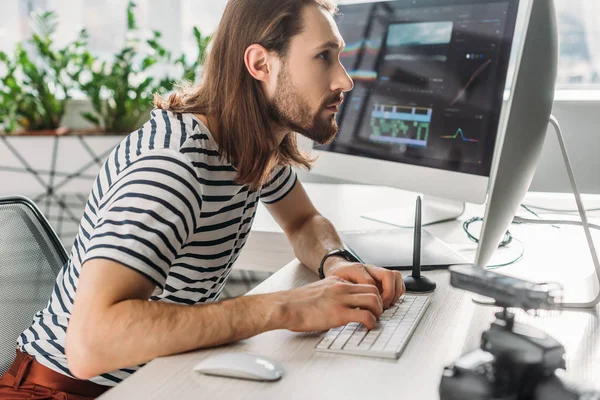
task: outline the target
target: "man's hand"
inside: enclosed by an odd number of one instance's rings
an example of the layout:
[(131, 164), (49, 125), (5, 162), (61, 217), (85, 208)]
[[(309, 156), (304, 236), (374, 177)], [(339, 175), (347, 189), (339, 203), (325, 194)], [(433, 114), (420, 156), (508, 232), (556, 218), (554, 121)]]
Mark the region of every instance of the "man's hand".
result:
[(360, 263), (350, 262), (338, 257), (330, 257), (327, 261), (325, 271), (325, 276), (335, 276), (347, 281), (359, 284), (373, 285), (378, 289), (382, 297), (383, 305), (384, 309), (395, 303), (402, 295), (406, 291), (401, 272), (389, 270), (371, 265), (365, 265)]
[(376, 287), (369, 284), (357, 284), (345, 281), (337, 277), (329, 277), (317, 282), (295, 289), (279, 293), (284, 307), (285, 322), (283, 327), (296, 332), (321, 331), (344, 325), (351, 322), (359, 322), (363, 324), (369, 329), (373, 329), (383, 311), (382, 299)]

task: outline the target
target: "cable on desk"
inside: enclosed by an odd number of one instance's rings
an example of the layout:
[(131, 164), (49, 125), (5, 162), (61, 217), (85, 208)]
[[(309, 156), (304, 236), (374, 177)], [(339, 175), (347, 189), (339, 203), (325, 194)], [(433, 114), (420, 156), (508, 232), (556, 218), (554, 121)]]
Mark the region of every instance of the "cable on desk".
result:
[[(526, 205), (522, 205), (522, 207), (540, 219), (531, 219), (515, 216), (512, 223), (521, 224), (552, 225), (553, 227), (560, 228), (556, 225), (568, 225), (581, 226), (583, 225), (581, 221), (558, 220), (549, 220), (541, 218), (537, 213), (529, 209), (530, 206)], [(502, 241), (500, 243), (498, 247), (507, 247), (513, 240), (519, 242), (522, 247), (521, 253), (514, 259), (506, 263), (491, 265), (486, 268), (491, 269), (495, 269), (514, 264), (522, 259), (524, 255), (525, 247), (524, 243), (513, 236), (509, 230), (507, 230)], [(484, 218), (478, 217), (474, 217), (463, 222), (463, 229), (470, 240), (476, 243), (479, 243), (479, 239), (469, 231), (469, 228), (472, 223), (478, 222), (482, 222)], [(600, 225), (592, 224), (588, 224), (589, 227), (593, 229), (600, 230)]]
[[(470, 219), (463, 222), (463, 228), (469, 239), (475, 243), (479, 243), (479, 238), (473, 235), (469, 230), (469, 226), (473, 223), (478, 222), (482, 222), (484, 218), (478, 217), (474, 217)], [(511, 243), (513, 237), (511, 233), (507, 230), (502, 240), (499, 245), (499, 247), (504, 247)]]
[(537, 218), (541, 219), (541, 218), (535, 211), (534, 212), (530, 206), (523, 204), (520, 205), (520, 206), (530, 213), (537, 217)]
[[(542, 217), (534, 211), (528, 206), (524, 204), (521, 204), (520, 206), (530, 213), (532, 214), (540, 220), (542, 220)], [(514, 219), (513, 219), (512, 223), (520, 224), (521, 223), (527, 223), (523, 221), (518, 221)], [(556, 225), (551, 225), (554, 227), (558, 229), (560, 229), (561, 228)], [(531, 221), (533, 220), (528, 220)]]
[[(574, 213), (580, 211), (576, 209), (558, 209), (550, 208), (539, 206), (528, 204), (522, 204), (523, 207), (544, 211), (560, 213)], [(600, 211), (600, 207), (598, 208), (593, 208), (585, 209), (586, 212), (591, 212)]]
[[(525, 247), (524, 243), (516, 238), (507, 230), (502, 240), (499, 245), (499, 247), (505, 247), (514, 241), (519, 242), (522, 248), (520, 254), (514, 259), (508, 262), (500, 264), (496, 264), (487, 266), (486, 269), (495, 269), (511, 265), (519, 261), (524, 257)], [(472, 223), (478, 222), (482, 222), (484, 218), (478, 217), (474, 217), (470, 219), (463, 222), (463, 228), (469, 239), (475, 243), (479, 243), (479, 239), (469, 231), (469, 228)]]
[[(523, 218), (524, 217), (515, 216), (513, 220), (514, 223), (532, 224), (545, 225), (566, 225), (583, 226), (583, 222), (575, 220), (574, 221), (566, 220), (550, 220), (542, 219), (538, 220)], [(600, 230), (600, 226), (595, 224), (588, 223), (589, 228)]]

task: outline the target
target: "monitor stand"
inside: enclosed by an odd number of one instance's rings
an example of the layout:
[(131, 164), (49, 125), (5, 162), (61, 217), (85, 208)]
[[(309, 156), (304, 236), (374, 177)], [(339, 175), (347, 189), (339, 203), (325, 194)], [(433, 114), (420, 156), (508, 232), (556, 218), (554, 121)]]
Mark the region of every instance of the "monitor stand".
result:
[[(463, 214), (465, 207), (465, 203), (431, 196), (424, 196), (422, 212), (422, 225), (424, 226), (456, 219)], [(405, 208), (396, 208), (374, 211), (363, 214), (361, 217), (399, 227), (410, 228), (414, 227), (414, 211), (413, 207), (407, 207)]]

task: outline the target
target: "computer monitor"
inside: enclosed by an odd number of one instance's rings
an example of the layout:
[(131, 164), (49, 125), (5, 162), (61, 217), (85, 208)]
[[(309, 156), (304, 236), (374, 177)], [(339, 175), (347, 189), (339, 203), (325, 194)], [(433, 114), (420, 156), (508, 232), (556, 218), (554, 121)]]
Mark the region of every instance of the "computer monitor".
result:
[[(462, 214), (465, 202), (484, 203), (489, 190), (493, 161), (497, 158), (510, 113), (515, 112), (509, 88), (514, 87), (518, 73), (507, 81), (509, 69), (518, 70), (523, 54), (523, 36), (531, 15), (533, 0), (399, 0), (340, 5), (336, 23), (347, 45), (339, 57), (356, 85), (347, 95), (337, 117), (340, 129), (333, 143), (313, 147), (318, 157), (312, 173), (364, 183), (391, 186), (424, 194), (423, 225), (456, 218)], [(362, 216), (401, 226), (413, 226), (413, 210), (412, 206), (404, 210), (370, 210)], [(532, 95), (528, 105), (535, 107), (538, 97)]]
[(506, 107), (507, 113), (496, 148), (488, 192), (488, 197), (480, 239), (475, 261), (475, 265), (482, 267), (486, 266), (512, 221), (532, 181), (538, 161), (541, 155), (554, 99), (558, 60), (558, 44), (557, 21), (553, 0), (530, 0), (526, 7), (527, 14), (525, 34), (514, 81)]

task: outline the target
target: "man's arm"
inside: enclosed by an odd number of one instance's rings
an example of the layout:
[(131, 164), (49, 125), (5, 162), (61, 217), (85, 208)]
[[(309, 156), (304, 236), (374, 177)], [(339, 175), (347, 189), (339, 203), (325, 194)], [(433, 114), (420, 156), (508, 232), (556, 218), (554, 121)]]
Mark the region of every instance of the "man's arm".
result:
[[(275, 203), (265, 205), (268, 210), (282, 228), (293, 246), (296, 257), (306, 266), (317, 274), (321, 260), (329, 251), (343, 247), (342, 241), (331, 222), (320, 214), (314, 206), (305, 191), (300, 181), (297, 181), (294, 187), (286, 197)], [(326, 276), (331, 262), (325, 264), (325, 272)], [(328, 260), (334, 261), (334, 257)]]
[(298, 331), (325, 330), (351, 322), (360, 322), (371, 328), (375, 326), (376, 320), (383, 311), (379, 295), (374, 287), (367, 285), (352, 285), (334, 277), (289, 291), (253, 296), (245, 296), (217, 303), (189, 306), (147, 301), (154, 289), (154, 284), (143, 275), (116, 262), (105, 259), (93, 259), (84, 263), (79, 279), (73, 310), (67, 329), (66, 354), (69, 369), (78, 379), (88, 379), (94, 376), (119, 369), (138, 365), (159, 357), (241, 340), (269, 330), (282, 328)]
[[(318, 212), (307, 195), (301, 183), (297, 181), (294, 187), (286, 197), (275, 203), (265, 205), (269, 211), (283, 229), (291, 243), (297, 258), (306, 266), (317, 273), (321, 260), (329, 251), (343, 247), (343, 243), (332, 223)], [(397, 271), (392, 271), (372, 266), (349, 262), (340, 257), (329, 257), (324, 264), (324, 276), (334, 275), (356, 283), (370, 284), (378, 287), (382, 295), (383, 304), (386, 308), (400, 297), (405, 289), (401, 274)]]

